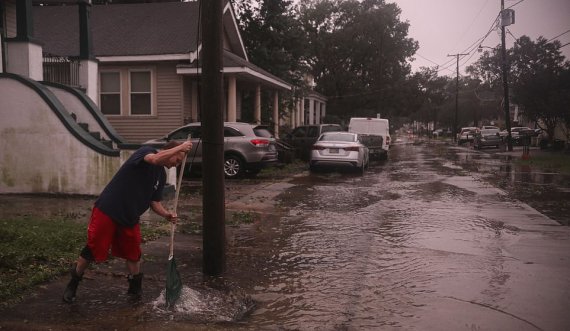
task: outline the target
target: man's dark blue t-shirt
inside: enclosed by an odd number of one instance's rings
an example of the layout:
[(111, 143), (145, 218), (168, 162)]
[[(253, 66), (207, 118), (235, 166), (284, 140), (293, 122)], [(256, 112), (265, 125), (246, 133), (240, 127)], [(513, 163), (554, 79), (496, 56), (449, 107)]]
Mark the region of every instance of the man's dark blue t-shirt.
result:
[(137, 224), (141, 215), (150, 207), (151, 201), (162, 201), (162, 193), (166, 179), (166, 173), (164, 167), (150, 164), (144, 161), (144, 157), (150, 153), (157, 153), (157, 150), (149, 146), (143, 146), (134, 153), (121, 167), (105, 188), (95, 203), (95, 206), (117, 223), (121, 225), (131, 227)]

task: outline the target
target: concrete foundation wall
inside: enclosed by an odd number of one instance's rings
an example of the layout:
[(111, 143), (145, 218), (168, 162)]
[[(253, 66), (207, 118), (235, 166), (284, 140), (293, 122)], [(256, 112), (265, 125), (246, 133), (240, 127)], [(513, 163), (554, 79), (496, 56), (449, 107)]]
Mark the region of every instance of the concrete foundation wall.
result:
[(54, 193), (98, 195), (118, 169), (121, 162), (120, 157), (104, 155), (86, 146), (73, 135), (69, 131), (41, 97), (35, 91), (13, 79), (0, 79), (0, 142), (0, 193)]

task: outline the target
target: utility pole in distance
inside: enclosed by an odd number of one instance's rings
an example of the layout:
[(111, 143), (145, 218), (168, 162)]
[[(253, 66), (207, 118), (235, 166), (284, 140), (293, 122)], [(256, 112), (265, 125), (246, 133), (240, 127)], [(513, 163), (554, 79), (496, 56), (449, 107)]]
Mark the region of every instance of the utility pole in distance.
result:
[(456, 71), (456, 91), (455, 106), (454, 125), (453, 132), (453, 136), (454, 142), (457, 142), (457, 138), (458, 110), (458, 93), (459, 89), (458, 85), (459, 71), (459, 57), (469, 55), (469, 54), (462, 53), (458, 53), (458, 54), (447, 55), (448, 57), (451, 56), (456, 57), (456, 64), (457, 62)]

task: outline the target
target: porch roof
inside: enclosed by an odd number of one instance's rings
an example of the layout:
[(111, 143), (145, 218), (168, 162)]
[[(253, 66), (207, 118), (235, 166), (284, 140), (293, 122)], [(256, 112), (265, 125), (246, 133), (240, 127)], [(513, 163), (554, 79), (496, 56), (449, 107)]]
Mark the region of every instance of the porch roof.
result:
[[(257, 82), (270, 85), (277, 89), (287, 90), (291, 90), (292, 86), (285, 81), (258, 67), (251, 63), (228, 51), (224, 51), (223, 58), (223, 68), (224, 74), (234, 74), (242, 80), (255, 83)], [(196, 61), (194, 61), (190, 64), (179, 64), (177, 67), (177, 74), (196, 75), (201, 74), (201, 65)]]

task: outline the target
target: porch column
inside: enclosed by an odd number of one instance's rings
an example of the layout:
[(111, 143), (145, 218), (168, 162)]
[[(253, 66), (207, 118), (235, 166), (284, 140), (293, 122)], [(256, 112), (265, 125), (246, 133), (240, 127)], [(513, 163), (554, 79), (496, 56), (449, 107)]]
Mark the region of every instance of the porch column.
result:
[(323, 102), (321, 108), (321, 118), (325, 119), (324, 118), (326, 115), (326, 103)]
[(16, 1), (16, 16), (17, 32), (15, 38), (7, 38), (6, 42), (7, 53), (5, 62), (7, 63), (6, 72), (12, 73), (28, 77), (34, 80), (40, 81), (43, 80), (43, 64), (42, 47), (33, 41), (32, 0)]
[(315, 100), (315, 124), (321, 124), (321, 104), (319, 101)]
[(94, 103), (98, 104), (98, 62), (92, 54), (92, 42), (90, 24), (90, 16), (91, 6), (90, 1), (86, 0), (78, 0), (79, 16), (80, 52), (79, 81), (80, 86), (86, 90), (86, 94), (91, 98)]
[(228, 97), (227, 95), (228, 100), (227, 105), (228, 105), (227, 114), (227, 121), (230, 122), (235, 122), (237, 117), (236, 115), (237, 113), (236, 108), (237, 110), (236, 104), (237, 106), (236, 99), (236, 79), (235, 75), (229, 75), (228, 78)]
[(191, 93), (191, 122), (197, 122), (202, 120), (198, 118), (198, 83), (195, 81), (192, 82)]
[(273, 113), (274, 131), (274, 135), (275, 137), (279, 137), (279, 112), (278, 91), (274, 91), (273, 106)]
[(308, 99), (309, 103), (309, 124), (315, 124), (314, 112), (314, 108), (315, 100), (313, 99)]
[(256, 87), (255, 94), (254, 113), (254, 122), (258, 124), (261, 124), (261, 88), (259, 84)]
[(303, 96), (300, 101), (300, 118), (299, 125), (304, 125), (305, 123), (305, 99)]

